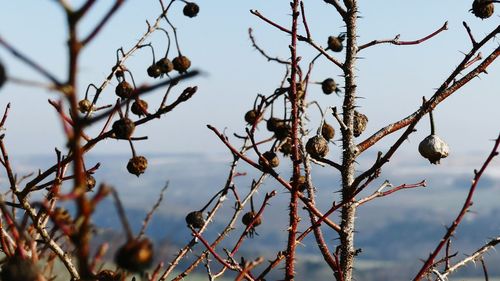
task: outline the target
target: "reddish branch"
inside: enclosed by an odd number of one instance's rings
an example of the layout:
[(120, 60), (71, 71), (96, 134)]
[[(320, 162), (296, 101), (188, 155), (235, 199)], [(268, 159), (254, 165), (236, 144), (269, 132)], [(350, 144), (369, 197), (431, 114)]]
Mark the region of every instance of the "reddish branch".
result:
[(496, 140), (493, 148), (491, 152), (487, 158), (479, 171), (474, 171), (474, 176), (473, 181), (461, 210), (452, 224), (447, 230), (447, 231), (435, 249), (430, 255), (413, 280), (416, 281), (421, 280), (426, 273), (433, 267), (435, 259), (442, 249), (443, 247), (454, 233), (456, 229), (461, 222), (463, 218), (472, 204), (473, 196), (476, 190), (477, 185), (481, 177), (488, 166), (495, 156), (499, 155), (498, 150), (500, 143), (500, 133)]
[(426, 41), (437, 35), (443, 31), (448, 30), (448, 25), (447, 27), (448, 22), (445, 22), (442, 27), (430, 34), (420, 39), (419, 39), (412, 41), (400, 41), (399, 39), (400, 37), (399, 33), (394, 39), (380, 40), (374, 40), (368, 43), (362, 45), (358, 47), (359, 52), (361, 50), (375, 45), (382, 44), (387, 43), (385, 44), (402, 45), (416, 45)]

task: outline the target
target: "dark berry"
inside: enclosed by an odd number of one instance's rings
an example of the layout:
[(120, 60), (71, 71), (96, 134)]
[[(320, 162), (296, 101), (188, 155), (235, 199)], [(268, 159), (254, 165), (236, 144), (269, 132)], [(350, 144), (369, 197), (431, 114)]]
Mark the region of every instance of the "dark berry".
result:
[(253, 125), (257, 120), (258, 116), (258, 112), (255, 110), (251, 110), (247, 112), (244, 117), (245, 120), (248, 124)]
[(120, 97), (125, 99), (127, 98), (131, 98), (133, 93), (133, 89), (132, 85), (127, 82), (128, 81), (123, 80), (116, 86), (115, 91), (116, 95)]
[(183, 9), (183, 14), (186, 16), (191, 18), (197, 16), (197, 15), (199, 12), (199, 7), (196, 3), (192, 2), (187, 2)]
[(479, 18), (484, 19), (488, 18), (492, 16), (494, 12), (494, 5), (492, 1), (490, 0), (474, 0), (471, 11), (475, 16)]
[(166, 74), (170, 72), (174, 69), (173, 63), (167, 58), (165, 57), (156, 62), (156, 65), (159, 67), (162, 74)]
[(266, 122), (266, 126), (269, 131), (274, 132), (275, 132), (278, 127), (283, 123), (283, 120), (273, 117), (272, 117)]
[(146, 113), (148, 108), (148, 103), (145, 101), (140, 99), (135, 101), (134, 102), (130, 108), (132, 113), (136, 115), (141, 116), (145, 115), (145, 111)]
[(103, 269), (105, 270), (101, 270), (96, 276), (97, 281), (120, 281), (122, 280), (122, 276), (121, 274), (108, 269)]
[(366, 128), (368, 120), (367, 116), (358, 112), (359, 111), (354, 111), (354, 112), (353, 133), (355, 137), (359, 137), (363, 132)]
[(193, 211), (188, 214), (185, 219), (187, 224), (193, 227), (198, 229), (202, 228), (205, 223), (205, 220), (201, 211)]
[(119, 139), (129, 139), (132, 135), (135, 129), (135, 125), (133, 121), (128, 118), (123, 118), (118, 120), (113, 123), (112, 128), (116, 138)]
[(159, 68), (161, 67), (156, 64), (153, 64), (147, 68), (147, 73), (149, 77), (155, 78), (159, 77), (162, 73), (161, 69)]
[(89, 173), (86, 177), (86, 183), (87, 191), (92, 191), (96, 184), (96, 181), (94, 177), (90, 174)]
[[(253, 211), (248, 211), (250, 212), (245, 213), (242, 218), (242, 223), (247, 226), (251, 224), (254, 219), (256, 215)], [(258, 218), (257, 218), (253, 224), (253, 227), (256, 227), (262, 223), (262, 221), (260, 217)]]
[(281, 141), (284, 140), (290, 135), (291, 127), (287, 124), (283, 122), (284, 123), (280, 123), (273, 133), (275, 133), (274, 135), (276, 138), (277, 139)]
[(153, 245), (151, 241), (147, 238), (141, 239), (135, 239), (127, 241), (123, 246), (119, 248), (115, 256), (115, 262), (119, 267), (132, 272), (141, 272), (149, 268), (153, 261)]
[(321, 133), (324, 138), (328, 141), (332, 140), (334, 138), (335, 132), (334, 128), (332, 126), (325, 122), (322, 127)]
[(177, 57), (172, 60), (174, 61), (172, 61), (174, 69), (181, 73), (183, 73), (187, 71), (191, 65), (191, 63), (188, 57), (180, 55), (180, 56)]
[(328, 142), (323, 136), (318, 136), (318, 135), (309, 139), (306, 144), (306, 152), (310, 154), (312, 158), (319, 159), (323, 158), (327, 155), (329, 151)]
[(127, 169), (129, 173), (136, 175), (138, 177), (145, 172), (146, 168), (147, 170), (148, 163), (147, 159), (143, 156), (135, 156), (130, 159), (127, 165)]
[(282, 143), (279, 149), (279, 151), (283, 153), (285, 157), (291, 155), (292, 151), (292, 142), (290, 138), (287, 138), (285, 142)]
[(343, 49), (343, 45), (342, 43), (344, 39), (344, 35), (339, 35), (338, 37), (334, 36), (329, 36), (328, 39), (327, 44), (328, 42), (328, 48), (333, 51), (336, 52), (341, 52)]
[(334, 79), (330, 78), (326, 78), (321, 84), (323, 93), (327, 95), (331, 94), (334, 92), (338, 92), (337, 84), (335, 83)]
[(87, 99), (84, 99), (79, 101), (78, 106), (79, 111), (84, 114), (90, 111), (91, 111), (92, 107), (92, 103), (91, 101)]
[(273, 168), (278, 167), (280, 162), (278, 157), (275, 152), (271, 151), (267, 151), (262, 154), (262, 158), (260, 159), (259, 160), (259, 164), (262, 166), (269, 166)]

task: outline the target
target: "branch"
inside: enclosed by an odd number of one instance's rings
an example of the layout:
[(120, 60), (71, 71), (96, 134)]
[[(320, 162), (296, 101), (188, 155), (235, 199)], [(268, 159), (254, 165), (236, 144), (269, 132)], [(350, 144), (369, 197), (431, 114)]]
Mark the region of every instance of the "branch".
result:
[[(108, 11), (105, 15), (97, 25), (90, 33), (81, 43), (82, 47), (86, 45), (94, 39), (95, 37), (108, 22), (116, 11), (121, 7), (125, 0), (116, 0), (114, 4)], [(90, 2), (92, 1), (87, 1)]]
[(248, 31), (249, 37), (252, 43), (252, 46), (258, 51), (269, 61), (274, 61), (283, 64), (289, 65), (290, 63), (290, 62), (280, 59), (276, 57), (272, 57), (267, 54), (266, 54), (264, 50), (258, 46), (252, 33), (253, 32), (252, 28), (249, 28)]
[[(359, 206), (374, 199), (381, 197), (387, 196), (393, 193), (403, 189), (408, 189), (422, 187), (426, 187), (426, 183), (424, 179), (423, 181), (420, 182), (415, 184), (403, 184), (396, 187), (393, 187), (392, 186), (388, 181), (384, 182), (384, 183), (379, 189), (369, 196), (362, 199), (356, 202), (356, 206)], [(386, 187), (392, 187), (390, 190), (384, 191), (382, 190)]]
[(379, 40), (374, 40), (368, 43), (359, 46), (358, 50), (360, 51), (364, 49), (372, 46), (387, 43), (385, 44), (402, 45), (416, 45), (428, 40), (437, 35), (443, 31), (448, 30), (448, 25), (447, 27), (448, 22), (445, 22), (442, 27), (430, 34), (420, 39), (419, 39), (412, 41), (401, 41), (399, 40), (400, 36), (399, 34), (394, 37), (393, 39)]

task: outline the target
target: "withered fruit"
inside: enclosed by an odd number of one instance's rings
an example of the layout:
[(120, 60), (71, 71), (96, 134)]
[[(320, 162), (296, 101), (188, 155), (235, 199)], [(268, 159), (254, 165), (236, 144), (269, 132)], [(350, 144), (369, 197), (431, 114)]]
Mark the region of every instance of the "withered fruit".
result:
[(89, 191), (93, 190), (96, 184), (96, 181), (94, 177), (90, 174), (89, 173), (86, 177), (86, 183), (87, 191)]
[(267, 120), (266, 125), (267, 129), (272, 132), (275, 132), (278, 127), (283, 123), (283, 120), (273, 117), (272, 117)]
[(145, 101), (141, 99), (135, 101), (134, 102), (131, 106), (131, 112), (136, 115), (141, 116), (145, 115), (145, 113), (143, 112), (147, 111), (148, 107), (148, 103)]
[(129, 160), (126, 169), (127, 167), (128, 172), (137, 176), (138, 177), (145, 172), (146, 168), (147, 170), (148, 163), (147, 159), (143, 156), (134, 156)]
[(335, 131), (333, 127), (327, 123), (325, 122), (322, 127), (321, 133), (324, 138), (328, 141), (332, 140), (333, 139), (335, 135)]
[(7, 79), (7, 77), (5, 69), (2, 63), (0, 61), (0, 89), (6, 81)]
[[(250, 212), (245, 213), (242, 218), (242, 223), (247, 226), (251, 224), (254, 219), (256, 215), (253, 211), (248, 211)], [(258, 217), (253, 224), (253, 227), (255, 227), (259, 226), (262, 222), (261, 217)]]
[(131, 84), (124, 80), (123, 80), (116, 86), (115, 90), (115, 94), (119, 97), (126, 99), (127, 98), (131, 98), (133, 93), (133, 88)]
[(271, 151), (267, 151), (262, 154), (263, 159), (259, 159), (259, 164), (263, 166), (267, 166), (268, 165), (273, 168), (278, 167), (280, 162), (278, 157), (275, 152)]
[(251, 125), (252, 125), (256, 122), (258, 117), (258, 113), (257, 111), (253, 109), (254, 110), (250, 110), (245, 114), (244, 118), (247, 123)]
[(328, 141), (322, 136), (317, 135), (312, 137), (307, 141), (306, 146), (306, 152), (310, 154), (312, 158), (319, 159), (323, 158), (329, 153)]
[(64, 225), (69, 224), (73, 221), (72, 220), (70, 213), (65, 209), (61, 207), (57, 207), (53, 210), (52, 215), (52, 217), (54, 221), (58, 224), (62, 224)]
[(201, 211), (193, 211), (188, 214), (185, 219), (187, 224), (193, 227), (194, 228), (198, 229), (202, 228), (205, 223), (205, 220)]
[(363, 114), (358, 112), (359, 111), (354, 111), (353, 129), (353, 133), (355, 137), (358, 137), (363, 133), (366, 128), (368, 121), (368, 120), (367, 116)]
[(281, 141), (286, 139), (290, 134), (291, 129), (290, 125), (286, 124), (287, 123), (281, 122), (277, 127), (274, 132), (275, 134), (274, 133), (275, 138)]
[(115, 261), (117, 265), (121, 268), (131, 272), (141, 272), (149, 268), (153, 261), (153, 255), (154, 255), (152, 242), (147, 238), (140, 239), (134, 239), (127, 241), (124, 245), (120, 247), (116, 253), (115, 257)]
[(162, 74), (166, 74), (172, 71), (174, 68), (173, 63), (167, 58), (165, 57), (156, 62), (156, 64), (159, 68)]
[(199, 7), (196, 3), (192, 2), (187, 2), (183, 9), (183, 14), (186, 16), (191, 18), (197, 16), (197, 15), (199, 12)]
[(78, 104), (78, 110), (83, 114), (87, 113), (87, 112), (91, 111), (92, 107), (92, 103), (91, 101), (87, 99), (82, 99), (84, 100), (80, 100)]
[(436, 135), (431, 134), (421, 141), (418, 148), (419, 151), (422, 156), (430, 161), (431, 164), (440, 164), (440, 159), (445, 158), (449, 155), (449, 148), (447, 144)]
[(488, 18), (492, 16), (494, 12), (494, 5), (492, 1), (490, 0), (474, 0), (471, 11), (475, 16), (479, 18), (484, 19)]
[(279, 151), (283, 153), (284, 156), (289, 156), (292, 152), (292, 140), (289, 138), (287, 138), (284, 143), (283, 142), (279, 148)]
[[(306, 177), (302, 175), (300, 176), (299, 176), (297, 188), (300, 192), (304, 192), (308, 186)], [(290, 184), (293, 184), (293, 176), (290, 180)]]
[(16, 254), (17, 255), (7, 258), (4, 264), (2, 265), (0, 275), (0, 280), (5, 281), (36, 281), (40, 280), (41, 275), (38, 268), (32, 260), (24, 258)]
[(179, 56), (174, 58), (172, 62), (173, 64), (174, 69), (178, 71), (179, 73), (183, 73), (187, 71), (191, 65), (191, 62), (188, 57), (181, 55)]
[(326, 78), (321, 84), (323, 93), (327, 95), (329, 95), (333, 93), (334, 92), (338, 93), (340, 91), (337, 87), (337, 85), (333, 78)]
[(119, 139), (129, 139), (132, 135), (135, 129), (135, 125), (133, 121), (128, 118), (125, 117), (118, 120), (113, 123), (112, 128), (116, 138)]
[(346, 35), (342, 34), (337, 37), (338, 36), (329, 36), (327, 41), (328, 47), (331, 50), (335, 52), (341, 52), (343, 49), (343, 43), (345, 36)]
[(122, 276), (121, 274), (108, 269), (103, 269), (105, 270), (102, 270), (95, 276), (97, 280), (98, 281), (120, 281), (122, 280)]
[(159, 67), (156, 63), (151, 65), (147, 68), (147, 72), (148, 76), (152, 77), (153, 78), (158, 78), (162, 73), (160, 66)]

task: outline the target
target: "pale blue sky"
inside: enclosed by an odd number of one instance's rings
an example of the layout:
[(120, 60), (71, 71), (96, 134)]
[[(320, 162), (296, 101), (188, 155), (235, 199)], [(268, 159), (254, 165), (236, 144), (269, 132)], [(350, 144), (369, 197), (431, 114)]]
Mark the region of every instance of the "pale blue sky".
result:
[[(268, 53), (284, 58), (288, 57), (289, 36), (276, 30), (249, 13), (249, 9), (255, 9), (284, 25), (290, 25), (288, 1), (240, 0), (223, 0), (213, 1), (199, 0), (200, 12), (198, 17), (191, 19), (182, 16), (183, 3), (176, 3), (172, 11), (172, 20), (178, 28), (182, 52), (191, 58), (194, 67), (207, 74), (184, 85), (199, 85), (199, 91), (195, 97), (164, 118), (138, 129), (136, 135), (149, 135), (150, 139), (136, 144), (138, 151), (174, 153), (179, 152), (226, 152), (225, 148), (204, 125), (211, 124), (221, 129), (228, 128), (226, 133), (244, 132), (243, 114), (251, 107), (256, 93), (270, 94), (279, 84), (284, 73), (282, 66), (268, 62), (253, 49), (246, 31), (252, 26), (257, 41)], [(476, 18), (468, 11), (472, 1), (431, 1), (372, 0), (359, 2), (362, 18), (359, 22), (359, 42), (391, 38), (401, 33), (401, 40), (414, 40), (430, 33), (448, 21), (449, 30), (418, 46), (377, 46), (363, 51), (364, 60), (359, 61), (359, 94), (366, 99), (358, 100), (362, 110), (370, 119), (367, 131), (360, 139), (365, 138), (389, 122), (395, 121), (413, 112), (420, 105), (422, 95), (429, 97), (459, 62), (471, 45), (461, 21), (467, 20), (478, 40), (499, 24), (499, 13), (484, 21)], [(438, 134), (449, 143), (452, 153), (490, 150), (491, 140), (499, 133), (500, 77), (500, 62), (494, 62), (488, 70), (489, 75), (482, 75), (443, 103), (435, 112)], [(28, 0), (11, 1), (0, 0), (0, 36), (48, 68), (60, 78), (66, 72), (65, 29), (63, 12), (54, 1)], [(37, 154), (50, 152), (63, 145), (61, 125), (46, 99), (58, 97), (47, 91), (7, 84), (0, 92), (0, 107), (12, 101), (12, 110), (7, 126), (7, 144), (12, 154)], [(146, 29), (145, 19), (153, 21), (160, 12), (157, 0), (129, 0), (83, 55), (80, 67), (79, 89), (83, 96), (87, 83), (100, 84), (115, 62), (115, 50), (119, 47), (130, 48)], [(325, 45), (327, 36), (342, 33), (342, 22), (332, 7), (319, 0), (306, 2), (306, 13), (315, 42)], [(44, 81), (42, 77), (14, 59), (0, 47), (0, 59), (7, 65), (9, 75), (40, 81)], [(151, 81), (144, 73), (151, 60), (149, 49), (137, 53), (126, 65), (135, 73), (136, 82)], [(338, 78), (339, 69), (324, 59), (319, 59), (312, 76), (313, 81), (321, 81), (328, 77)], [(112, 2), (100, 1), (83, 22), (80, 33), (83, 37)], [(430, 132), (427, 117), (405, 147), (405, 152), (416, 155), (418, 142)], [(324, 97), (319, 86), (311, 85), (308, 97), (318, 100), (324, 107), (341, 104), (341, 99), (334, 95)], [(96, 147), (95, 152), (129, 152), (128, 144), (122, 141), (108, 140)], [(164, 52), (166, 41), (164, 34), (158, 32), (150, 40), (160, 54)], [(317, 53), (309, 46), (302, 44), (298, 50), (305, 62)], [(115, 101), (114, 87), (107, 87), (100, 104)], [(162, 92), (157, 92), (145, 98), (151, 105), (161, 100)], [(487, 45), (482, 54), (487, 54), (499, 44), (498, 39)], [(374, 149), (384, 150), (393, 138), (389, 138)], [(312, 118), (317, 115), (313, 109)]]

